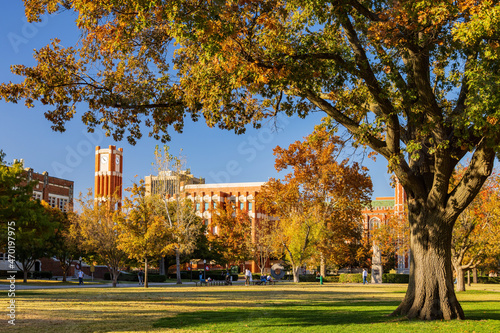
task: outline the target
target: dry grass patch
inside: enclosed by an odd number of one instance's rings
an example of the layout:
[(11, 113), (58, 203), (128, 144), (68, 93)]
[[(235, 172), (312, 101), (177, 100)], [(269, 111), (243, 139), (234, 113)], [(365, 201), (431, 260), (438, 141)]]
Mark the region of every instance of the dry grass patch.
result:
[[(368, 331), (373, 332), (456, 331), (487, 332), (500, 331), (500, 286), (479, 285), (464, 293), (457, 294), (469, 319), (461, 322), (420, 322), (386, 316), (396, 307), (404, 295), (405, 285), (356, 285), (326, 284), (322, 286), (315, 284), (283, 284), (274, 286), (256, 286), (246, 287), (241, 285), (214, 287), (172, 286), (145, 288), (79, 288), (32, 290), (18, 290), (16, 294), (17, 313), (16, 326), (7, 328), (9, 332), (148, 332), (152, 331), (167, 332), (301, 332)], [(7, 326), (6, 322), (0, 328)]]

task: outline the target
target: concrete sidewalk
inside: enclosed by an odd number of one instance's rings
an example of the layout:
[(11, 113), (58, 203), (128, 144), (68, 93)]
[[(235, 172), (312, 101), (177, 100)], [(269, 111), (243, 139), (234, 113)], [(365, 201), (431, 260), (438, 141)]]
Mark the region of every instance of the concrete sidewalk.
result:
[[(92, 282), (87, 282), (82, 285), (75, 284), (73, 285), (46, 285), (42, 286), (32, 285), (27, 285), (21, 282), (16, 281), (15, 288), (16, 291), (21, 290), (53, 289), (80, 288), (113, 288), (112, 283), (100, 284), (92, 284)], [(191, 282), (184, 282), (180, 285), (174, 282), (168, 283), (158, 283), (152, 282), (148, 283), (148, 287), (162, 287), (181, 286), (185, 285), (192, 286), (196, 286), (195, 281)], [(136, 283), (129, 283), (119, 282), (116, 288), (128, 288), (128, 287), (145, 288), (142, 286), (140, 286)], [(0, 284), (0, 290), (10, 290), (10, 284)], [(232, 284), (244, 284), (244, 281), (236, 281)]]

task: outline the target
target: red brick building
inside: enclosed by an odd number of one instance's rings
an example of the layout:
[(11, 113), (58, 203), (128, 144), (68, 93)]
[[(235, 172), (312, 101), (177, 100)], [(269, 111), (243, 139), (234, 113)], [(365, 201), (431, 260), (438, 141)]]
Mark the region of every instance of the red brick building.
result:
[[(372, 203), (371, 209), (366, 209), (362, 212), (363, 216), (363, 224), (365, 237), (369, 238), (370, 240), (373, 230), (387, 223), (389, 219), (395, 216), (399, 216), (405, 214), (405, 209), (407, 200), (405, 192), (401, 184), (396, 180), (395, 193), (394, 197), (377, 197)], [(409, 273), (410, 253), (402, 251), (402, 252), (397, 253), (397, 273)]]
[[(73, 181), (50, 176), (48, 172), (37, 173), (31, 168), (25, 168), (25, 175), (28, 181), (34, 180), (38, 182), (33, 191), (33, 198), (47, 202), (51, 207), (60, 209), (62, 211), (72, 211), (73, 207), (74, 183)], [(32, 271), (51, 271), (56, 276), (63, 274), (58, 261), (51, 258), (42, 258), (36, 261)], [(0, 253), (0, 270), (8, 270), (7, 259), (7, 255)]]
[[(264, 217), (263, 213), (256, 206), (255, 199), (265, 182), (250, 182), (248, 183), (233, 183), (211, 184), (186, 185), (184, 188), (187, 198), (193, 201), (195, 205), (196, 214), (202, 218), (209, 229), (209, 231), (216, 234), (218, 232), (216, 227), (212, 225), (212, 215), (210, 210), (223, 203), (227, 203), (231, 202), (236, 205), (236, 209), (247, 212), (251, 220), (251, 226), (252, 234), (250, 236), (253, 243), (255, 240), (255, 232), (253, 232), (258, 225), (260, 219)], [(242, 269), (248, 268), (253, 272), (258, 272), (257, 264), (253, 261), (247, 261)]]

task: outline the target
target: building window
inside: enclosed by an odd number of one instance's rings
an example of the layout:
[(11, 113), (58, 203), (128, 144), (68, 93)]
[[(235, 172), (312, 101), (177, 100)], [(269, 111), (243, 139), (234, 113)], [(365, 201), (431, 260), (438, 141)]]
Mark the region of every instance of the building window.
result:
[(60, 198), (59, 201), (59, 209), (64, 212), (68, 211), (67, 210), (67, 205), (69, 202), (69, 200), (68, 199), (64, 199)]
[(213, 208), (216, 209), (216, 204), (217, 206), (216, 202), (213, 202)]
[(240, 202), (240, 210), (244, 210), (244, 203), (242, 202)]
[(204, 209), (206, 212), (209, 208), (209, 205), (210, 204), (206, 203), (204, 205)]
[(56, 197), (50, 196), (49, 195), (49, 199), (48, 203), (52, 208), (56, 208), (57, 204), (57, 200)]
[(200, 209), (200, 203), (196, 203), (196, 211), (199, 211)]
[(248, 205), (248, 210), (251, 211), (252, 211), (252, 202), (249, 202)]
[(209, 219), (205, 219), (204, 221), (204, 225), (208, 226), (209, 221), (207, 220)]
[(42, 200), (42, 193), (38, 192), (34, 192), (33, 194), (33, 198), (36, 200)]
[(380, 227), (380, 219), (375, 217), (373, 218), (371, 218), (369, 222), (369, 229), (372, 230), (376, 229)]
[(214, 226), (213, 231), (213, 232), (216, 236), (218, 233), (218, 227), (216, 226)]

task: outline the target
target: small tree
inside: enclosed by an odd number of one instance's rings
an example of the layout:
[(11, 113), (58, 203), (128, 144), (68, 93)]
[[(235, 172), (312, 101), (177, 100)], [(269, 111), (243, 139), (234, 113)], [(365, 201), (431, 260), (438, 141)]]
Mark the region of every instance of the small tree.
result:
[(394, 214), (390, 215), (385, 223), (375, 228), (372, 234), (372, 242), (377, 245), (382, 255), (382, 264), (385, 269), (394, 269), (394, 259), (399, 256), (404, 256), (409, 253), (410, 246), (409, 242), (410, 236), (410, 230), (408, 222), (408, 217), (406, 213), (402, 214)]
[(102, 201), (96, 201), (92, 196), (90, 189), (86, 197), (79, 196), (76, 200), (82, 210), (80, 214), (74, 213), (70, 213), (71, 224), (70, 231), (78, 241), (83, 251), (92, 253), (95, 259), (98, 263), (106, 265), (112, 277), (113, 287), (116, 287), (119, 274), (126, 261), (127, 257), (126, 253), (119, 248), (120, 242), (120, 234), (117, 225), (119, 218), (119, 213), (112, 209), (112, 202)]
[(148, 261), (159, 257), (168, 252), (170, 246), (168, 229), (166, 227), (167, 224), (164, 217), (162, 203), (157, 197), (145, 195), (145, 189), (144, 182), (142, 179), (140, 184), (133, 184), (132, 188), (126, 189), (132, 193), (131, 199), (125, 198), (123, 207), (124, 211), (117, 220), (118, 233), (120, 238), (118, 248), (127, 253), (128, 258), (137, 260), (145, 265), (144, 287), (148, 289)]
[(249, 244), (251, 253), (254, 260), (257, 264), (262, 275), (265, 267), (268, 262), (273, 256), (277, 256), (279, 251), (282, 250), (281, 246), (275, 242), (276, 237), (275, 233), (277, 232), (276, 227), (276, 223), (269, 218), (261, 219), (254, 231), (255, 238), (254, 241)]
[(208, 226), (213, 228), (213, 232), (206, 235), (209, 242), (219, 249), (220, 258), (219, 263), (227, 266), (233, 262), (240, 263), (250, 258), (250, 248), (252, 241), (252, 225), (251, 220), (247, 212), (237, 209), (233, 202), (229, 202), (224, 205), (220, 205), (212, 210), (212, 224)]
[(322, 252), (321, 258), (327, 256), (331, 258), (340, 256), (331, 247), (344, 248), (346, 244), (357, 244), (361, 236), (360, 220), (362, 208), (368, 204), (373, 185), (365, 170), (356, 163), (349, 164), (349, 159), (339, 162), (335, 161), (343, 145), (339, 137), (333, 136), (323, 127), (319, 127), (302, 142), (298, 141), (290, 145), (288, 149), (275, 148), (274, 152), (277, 157), (275, 165), (278, 172), (291, 167), (292, 171), (286, 175), (283, 181), (273, 179), (266, 184), (259, 196), (264, 212), (279, 218), (278, 227), (280, 231), (277, 236), (292, 265), (294, 276), (294, 281), (298, 283), (298, 269), (318, 251)]
[(184, 171), (185, 159), (181, 156), (174, 156), (169, 153), (169, 146), (164, 146), (162, 150), (156, 145), (155, 152), (155, 162), (153, 165), (158, 169), (156, 192), (155, 194), (164, 204), (167, 223), (172, 240), (171, 247), (176, 255), (176, 268), (177, 284), (182, 284), (180, 270), (181, 256), (188, 255), (194, 251), (195, 247), (196, 241), (200, 234), (202, 226), (201, 219), (195, 213), (191, 201), (185, 198), (183, 194), (184, 183), (186, 175)]
[(22, 163), (16, 162), (9, 166), (4, 161), (5, 154), (0, 150), (0, 228), (2, 236), (0, 241), (0, 245), (4, 247), (15, 244), (15, 266), (24, 272), (23, 279), (25, 284), (27, 281), (28, 273), (33, 267), (37, 259), (51, 254), (48, 241), (53, 236), (57, 222), (52, 220), (46, 209), (39, 201), (32, 198), (33, 192), (33, 188), (36, 182), (26, 178)]
[(500, 253), (500, 184), (499, 186), (500, 176), (496, 172), (495, 175), (489, 178), (485, 183), (481, 191), (474, 200), (460, 215), (457, 220), (454, 228), (452, 242), (452, 262), (456, 275), (456, 291), (465, 291), (465, 287), (464, 272), (477, 267), (488, 257), (494, 257)]
[(63, 275), (63, 282), (67, 282), (67, 276), (73, 262), (79, 258), (82, 253), (78, 246), (78, 242), (70, 231), (71, 223), (68, 217), (68, 215), (57, 208), (53, 208), (45, 204), (46, 210), (54, 222), (57, 222), (57, 226), (54, 233), (49, 242), (52, 250), (52, 252), (59, 262)]

